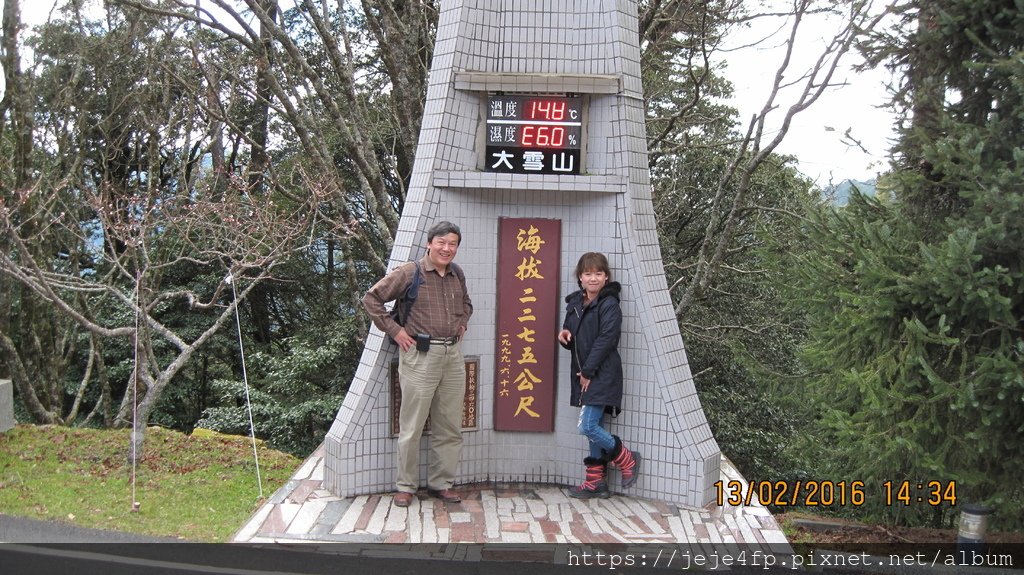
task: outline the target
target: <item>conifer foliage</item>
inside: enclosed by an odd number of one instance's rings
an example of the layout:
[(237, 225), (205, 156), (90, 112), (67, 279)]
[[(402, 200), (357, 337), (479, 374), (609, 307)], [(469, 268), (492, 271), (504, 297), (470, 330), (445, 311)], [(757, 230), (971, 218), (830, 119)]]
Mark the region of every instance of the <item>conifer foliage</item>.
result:
[(994, 508), (997, 528), (1019, 528), (1024, 524), (1024, 441), (1024, 276), (1024, 18), (1018, 3), (994, 0), (912, 1), (896, 7), (893, 13), (903, 19), (892, 30), (876, 34), (866, 52), (872, 61), (903, 69), (907, 81), (896, 93), (894, 103), (903, 118), (890, 172), (880, 183), (878, 200), (855, 195), (849, 207), (817, 215), (806, 228), (808, 245), (817, 248), (799, 256), (795, 296), (808, 312), (811, 338), (804, 352), (816, 375), (809, 384), (822, 414), (818, 422), (835, 457), (828, 462), (834, 474), (865, 480), (880, 494), (871, 502), (878, 513), (899, 521), (950, 524), (957, 514), (946, 497), (935, 506), (917, 500), (888, 502), (881, 493), (884, 481), (919, 483), (956, 481), (957, 504), (983, 501)]

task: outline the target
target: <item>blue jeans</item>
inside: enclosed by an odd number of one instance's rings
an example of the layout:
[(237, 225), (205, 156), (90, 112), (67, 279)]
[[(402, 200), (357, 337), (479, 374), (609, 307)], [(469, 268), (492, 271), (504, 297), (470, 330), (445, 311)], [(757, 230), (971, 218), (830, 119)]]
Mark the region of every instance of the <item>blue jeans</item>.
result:
[(583, 405), (579, 416), (577, 428), (580, 434), (586, 436), (589, 442), (590, 458), (605, 458), (603, 451), (609, 454), (614, 449), (615, 443), (613, 436), (601, 426), (601, 422), (604, 412), (604, 406), (592, 405)]

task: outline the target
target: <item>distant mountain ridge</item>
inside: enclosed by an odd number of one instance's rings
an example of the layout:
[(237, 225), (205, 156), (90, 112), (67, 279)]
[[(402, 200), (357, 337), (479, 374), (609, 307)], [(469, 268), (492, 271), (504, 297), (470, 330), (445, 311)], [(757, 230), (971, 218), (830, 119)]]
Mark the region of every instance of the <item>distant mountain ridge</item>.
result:
[(844, 206), (848, 204), (850, 195), (853, 191), (854, 187), (863, 195), (872, 196), (876, 196), (876, 180), (863, 181), (847, 179), (837, 185), (826, 187), (823, 191), (824, 197), (831, 200), (834, 206)]

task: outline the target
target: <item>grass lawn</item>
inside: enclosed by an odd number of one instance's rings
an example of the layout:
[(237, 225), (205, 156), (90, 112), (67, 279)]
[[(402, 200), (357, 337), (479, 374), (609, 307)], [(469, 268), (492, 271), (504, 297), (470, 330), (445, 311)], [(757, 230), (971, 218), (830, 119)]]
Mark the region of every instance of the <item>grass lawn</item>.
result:
[[(0, 509), (5, 514), (73, 524), (78, 526), (176, 538), (199, 542), (227, 542), (261, 504), (251, 438), (220, 435), (190, 436), (158, 427), (147, 428), (141, 457), (133, 471), (129, 455), (129, 430), (103, 430), (45, 426), (20, 425), (0, 436)], [(257, 445), (264, 499), (282, 485), (301, 464), (301, 459)], [(138, 510), (133, 510), (133, 501), (139, 503)]]

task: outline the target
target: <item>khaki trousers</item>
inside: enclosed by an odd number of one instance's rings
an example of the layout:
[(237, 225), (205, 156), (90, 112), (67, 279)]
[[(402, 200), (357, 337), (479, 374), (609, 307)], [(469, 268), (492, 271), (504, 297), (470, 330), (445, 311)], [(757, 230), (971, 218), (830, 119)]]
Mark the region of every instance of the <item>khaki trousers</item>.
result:
[(398, 491), (413, 493), (419, 489), (419, 445), (425, 422), (430, 415), (430, 455), (427, 488), (439, 490), (448, 489), (453, 485), (463, 440), (461, 430), (466, 377), (464, 356), (458, 343), (450, 346), (432, 345), (427, 352), (417, 351), (415, 347), (400, 353), (399, 376), (402, 398), (399, 419), (400, 430), (398, 442), (396, 487)]

